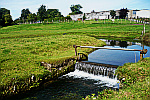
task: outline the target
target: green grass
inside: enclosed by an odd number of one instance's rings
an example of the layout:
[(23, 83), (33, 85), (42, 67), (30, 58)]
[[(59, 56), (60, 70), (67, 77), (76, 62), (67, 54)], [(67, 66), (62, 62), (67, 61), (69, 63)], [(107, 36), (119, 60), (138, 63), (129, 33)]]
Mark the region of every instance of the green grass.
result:
[(55, 63), (54, 60), (59, 61), (60, 59), (63, 61), (68, 58), (75, 56), (75, 52), (73, 46), (74, 45), (95, 45), (100, 46), (105, 45), (105, 43), (95, 39), (95, 38), (87, 36), (69, 35), (55, 35), (53, 36), (40, 37), (28, 38), (23, 38), (5, 39), (1, 39), (1, 49), (0, 53), (1, 59), (0, 57), (1, 65), (1, 70), (2, 76), (0, 77), (3, 77), (1, 81), (3, 85), (3, 83), (7, 83), (7, 81), (19, 75), (23, 77), (27, 75), (26, 73), (31, 74), (42, 74), (43, 72), (42, 67), (38, 64), (43, 61), (49, 63)]
[[(85, 21), (85, 23), (79, 22), (62, 23), (40, 24), (29, 24), (17, 25), (0, 28), (0, 81), (0, 85), (1, 87), (9, 84), (13, 81), (18, 80), (23, 80), (28, 77), (32, 74), (37, 75), (43, 75), (47, 73), (43, 66), (40, 66), (40, 62), (54, 63), (55, 64), (60, 63), (67, 59), (71, 58), (75, 56), (75, 52), (73, 46), (74, 45), (101, 46), (105, 45), (105, 43), (93, 37), (103, 36), (124, 37), (132, 38), (131, 39), (140, 37), (141, 33), (143, 29), (143, 25), (132, 25), (136, 23), (134, 22), (130, 23), (130, 21), (126, 21), (124, 20), (123, 19), (122, 24), (120, 20), (114, 22), (114, 23), (109, 20), (105, 20), (105, 25), (103, 20), (99, 20), (98, 22), (96, 21)], [(89, 49), (81, 49), (80, 51), (87, 53), (93, 50)], [(146, 30), (148, 26), (146, 24)], [(64, 35), (62, 34), (67, 33)]]
[[(116, 20), (115, 24), (109, 21), (106, 21), (104, 25), (103, 21), (98, 21), (98, 24), (96, 21), (92, 21), (91, 20), (91, 24), (89, 23), (90, 21), (86, 21), (85, 23), (80, 22), (78, 23), (79, 22), (72, 23), (74, 22), (66, 23), (60, 23), (44, 24), (33, 24), (21, 25), (17, 25), (5, 27), (1, 29), (0, 30), (0, 38), (17, 38), (32, 37), (36, 37), (54, 35), (62, 35), (63, 33), (74, 34), (83, 34), (93, 36), (111, 36), (122, 37), (126, 37), (135, 38), (140, 36), (143, 29), (143, 25), (132, 25), (137, 23), (133, 23), (135, 22), (130, 23), (130, 21), (122, 21), (122, 24), (117, 22), (120, 22)], [(146, 25), (146, 29), (148, 29), (148, 25)]]

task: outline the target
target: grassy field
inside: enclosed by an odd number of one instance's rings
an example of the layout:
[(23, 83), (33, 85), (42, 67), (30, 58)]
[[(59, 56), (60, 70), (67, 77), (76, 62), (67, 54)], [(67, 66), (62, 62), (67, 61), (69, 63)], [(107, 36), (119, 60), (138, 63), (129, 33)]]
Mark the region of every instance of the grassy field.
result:
[[(122, 24), (121, 22), (116, 20), (114, 23), (109, 20), (104, 22), (105, 21), (102, 20), (98, 21), (85, 21), (85, 23), (79, 22), (61, 23), (43, 24), (35, 24), (17, 25), (5, 27), (0, 30), (0, 37), (1, 39), (12, 38), (23, 38), (28, 37), (26, 38), (33, 37), (41, 37), (53, 35), (61, 35), (65, 33), (70, 34), (74, 34), (78, 35), (78, 34), (82, 35), (97, 36), (109, 36), (122, 37), (135, 38), (140, 36), (143, 30), (143, 25), (138, 25), (137, 23), (128, 21), (122, 21)], [(148, 30), (149, 25), (146, 25), (146, 33)]]
[[(1, 43), (0, 50), (1, 48), (0, 55), (0, 85), (1, 87), (11, 83), (12, 79), (21, 80), (28, 78), (31, 74), (38, 75), (44, 75), (46, 71), (44, 67), (40, 66), (40, 62), (54, 63), (63, 62), (64, 60), (75, 56), (75, 52), (73, 46), (74, 45), (101, 46), (105, 45), (105, 43), (93, 37), (104, 36), (122, 37), (134, 39), (135, 38), (139, 38), (143, 29), (143, 25), (137, 25), (137, 23), (128, 21), (126, 20), (116, 20), (114, 23), (110, 20), (100, 20), (98, 21), (93, 21), (77, 22), (73, 22), (73, 21), (69, 23), (68, 22), (62, 23), (54, 23), (46, 24), (48, 23), (40, 24), (26, 24), (10, 26), (1, 28), (0, 31), (0, 45)], [(86, 53), (91, 51), (91, 49), (83, 49)], [(150, 26), (146, 25), (146, 32), (148, 32), (147, 28)]]

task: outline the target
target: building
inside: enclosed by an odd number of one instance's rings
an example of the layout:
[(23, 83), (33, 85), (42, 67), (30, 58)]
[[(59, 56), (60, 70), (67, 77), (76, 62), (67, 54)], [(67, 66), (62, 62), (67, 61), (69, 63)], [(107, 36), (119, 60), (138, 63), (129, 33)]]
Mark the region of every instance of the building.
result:
[(101, 12), (97, 12), (85, 13), (86, 20), (97, 19), (110, 19), (111, 15), (110, 17), (110, 11), (99, 11)]
[[(85, 13), (86, 20), (97, 19), (111, 19), (110, 11), (99, 11), (101, 12), (97, 12)], [(78, 14), (74, 15), (70, 15), (71, 19), (77, 21), (78, 20), (82, 20), (84, 15), (85, 14)]]
[(136, 17), (136, 12), (140, 10), (129, 10), (127, 17), (129, 19), (135, 19)]
[(129, 10), (128, 14), (128, 18), (131, 19), (145, 18), (150, 18), (150, 10)]
[(74, 15), (70, 15), (71, 19), (77, 21), (78, 20), (82, 20), (84, 15), (85, 14), (78, 14)]
[[(90, 13), (85, 13), (86, 20), (99, 19), (111, 19), (112, 18), (110, 14), (110, 11), (105, 11), (95, 12), (94, 10)], [(129, 10), (129, 12), (127, 14), (126, 18), (130, 19), (145, 18), (150, 18), (150, 10)], [(69, 16), (73, 19), (71, 20), (77, 20), (75, 21), (79, 20), (82, 20), (84, 15), (85, 14), (77, 14), (75, 15), (71, 15)], [(119, 14), (120, 10), (116, 10), (116, 14), (115, 19), (119, 19)]]
[(140, 10), (136, 12), (136, 18), (150, 18), (150, 10)]

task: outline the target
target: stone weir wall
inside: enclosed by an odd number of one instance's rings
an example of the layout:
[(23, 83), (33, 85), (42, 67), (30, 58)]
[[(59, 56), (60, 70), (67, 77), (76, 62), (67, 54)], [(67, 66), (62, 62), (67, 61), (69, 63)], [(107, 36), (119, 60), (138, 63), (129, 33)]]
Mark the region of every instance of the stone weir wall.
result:
[(75, 69), (74, 65), (75, 67), (76, 60), (75, 58), (71, 58), (66, 60), (62, 63), (60, 64), (49, 64), (45, 62), (41, 62), (41, 66), (43, 66), (51, 73), (46, 74), (42, 76), (31, 75), (27, 78), (23, 80), (19, 80), (15, 81), (15, 79), (11, 79), (13, 80), (10, 84), (0, 87), (0, 100), (10, 98), (10, 97), (19, 93), (22, 93), (28, 91), (28, 90), (36, 88), (47, 82), (52, 80), (56, 80), (58, 77), (68, 73), (71, 71), (73, 71)]

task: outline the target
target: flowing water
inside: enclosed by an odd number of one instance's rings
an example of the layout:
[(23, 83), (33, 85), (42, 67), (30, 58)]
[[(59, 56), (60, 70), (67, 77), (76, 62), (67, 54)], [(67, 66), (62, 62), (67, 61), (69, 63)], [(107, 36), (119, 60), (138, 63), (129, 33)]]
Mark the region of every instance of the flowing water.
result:
[[(115, 75), (115, 71), (117, 67), (124, 64), (124, 63), (133, 62), (137, 62), (140, 58), (140, 52), (134, 51), (130, 51), (112, 50), (99, 49), (89, 54), (88, 59), (88, 61), (77, 62), (75, 66), (75, 71), (69, 73), (60, 77), (59, 77), (58, 81), (54, 82), (55, 83), (50, 84), (46, 87), (37, 91), (32, 91), (24, 95), (25, 96), (14, 98), (17, 100), (17, 99), (22, 100), (30, 99), (45, 100), (69, 99), (76, 100), (83, 99), (81, 98), (88, 96), (86, 95), (97, 94), (99, 90), (100, 91), (101, 91), (106, 88), (117, 89), (118, 91), (119, 85), (119, 81), (117, 80), (117, 76)], [(141, 49), (142, 51), (143, 47), (142, 44), (141, 43), (131, 42), (122, 42), (111, 40), (104, 40), (107, 44), (108, 45), (104, 47), (115, 48), (122, 48), (137, 49)], [(144, 49), (147, 49), (148, 51), (144, 58), (146, 57), (150, 57), (150, 47), (144, 45)]]

